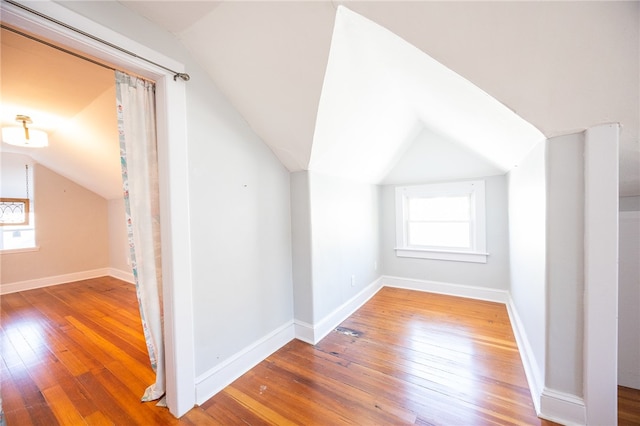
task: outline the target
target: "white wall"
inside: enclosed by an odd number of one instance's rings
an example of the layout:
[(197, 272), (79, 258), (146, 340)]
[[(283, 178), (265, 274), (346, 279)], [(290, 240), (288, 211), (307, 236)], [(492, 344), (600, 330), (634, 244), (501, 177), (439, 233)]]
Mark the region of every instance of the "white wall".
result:
[(196, 354), (196, 376), (201, 375), (276, 329), (291, 321), (293, 317), (293, 298), (291, 252), (290, 189), (289, 173), (216, 88), (200, 70), (190, 67), (192, 79), (188, 84), (188, 92), (190, 187), (186, 189), (190, 194), (192, 265)]
[(531, 350), (531, 370), (535, 392), (540, 392), (545, 369), (545, 359), (546, 349), (545, 340), (546, 312), (545, 308), (546, 302), (546, 211), (545, 142), (540, 142), (508, 175), (509, 213), (510, 271), (511, 295), (523, 328), (524, 338), (529, 342)]
[(312, 247), (313, 312), (314, 323), (321, 321), (379, 277), (379, 249), (378, 186), (353, 182), (340, 178), (331, 177), (312, 172), (309, 172), (311, 211)]
[(583, 392), (583, 331), (584, 257), (584, 133), (578, 133), (549, 139), (547, 146), (547, 320), (549, 325), (547, 333), (547, 364), (545, 386), (554, 390), (581, 397)]
[(620, 124), (611, 123), (591, 127), (585, 131), (585, 232), (584, 236), (585, 254), (585, 281), (584, 304), (585, 332), (584, 347), (584, 401), (587, 424), (615, 424), (617, 420), (617, 358), (614, 354), (618, 347), (618, 263), (619, 167), (620, 162), (619, 147)]
[(312, 256), (312, 240), (309, 171), (293, 172), (290, 177), (291, 185), (292, 251), (292, 269), (294, 304), (294, 316), (297, 322), (302, 321), (306, 327), (314, 323), (313, 306)]
[(397, 257), (394, 249), (396, 245), (395, 196), (395, 185), (386, 185), (382, 187), (381, 206), (382, 245), (381, 254), (384, 275), (405, 278), (507, 290), (509, 285), (509, 254), (508, 231), (507, 195), (506, 176), (499, 176), (485, 177), (487, 238), (487, 250), (490, 254), (486, 264)]
[(640, 211), (626, 211), (620, 213), (619, 254), (619, 310), (618, 337), (619, 341), (618, 352), (618, 384), (624, 386), (640, 389), (640, 308), (640, 261)]
[(619, 325), (618, 336), (619, 340), (618, 355), (618, 384), (625, 386), (640, 389), (640, 311), (638, 307), (640, 303), (640, 260), (640, 196), (633, 197), (621, 197), (619, 207), (620, 211), (619, 254)]
[(619, 211), (640, 211), (640, 196), (629, 196), (625, 197), (619, 197)]

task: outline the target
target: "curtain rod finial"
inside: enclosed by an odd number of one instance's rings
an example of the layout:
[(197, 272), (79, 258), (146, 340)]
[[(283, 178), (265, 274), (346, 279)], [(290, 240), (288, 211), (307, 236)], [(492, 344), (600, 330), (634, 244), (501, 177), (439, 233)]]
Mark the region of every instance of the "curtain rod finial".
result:
[(176, 73), (174, 76), (174, 81), (177, 81), (178, 77), (179, 78), (184, 81), (189, 81), (190, 79), (190, 78), (189, 74), (185, 73)]

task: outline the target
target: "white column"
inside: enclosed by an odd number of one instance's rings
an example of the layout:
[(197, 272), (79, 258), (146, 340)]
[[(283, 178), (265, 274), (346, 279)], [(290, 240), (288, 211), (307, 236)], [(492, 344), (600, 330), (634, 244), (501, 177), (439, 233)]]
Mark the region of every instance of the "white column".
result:
[(585, 353), (584, 392), (588, 425), (617, 425), (617, 362), (618, 262), (618, 148), (619, 124), (608, 124), (594, 127), (586, 130), (585, 147), (585, 274), (584, 349)]

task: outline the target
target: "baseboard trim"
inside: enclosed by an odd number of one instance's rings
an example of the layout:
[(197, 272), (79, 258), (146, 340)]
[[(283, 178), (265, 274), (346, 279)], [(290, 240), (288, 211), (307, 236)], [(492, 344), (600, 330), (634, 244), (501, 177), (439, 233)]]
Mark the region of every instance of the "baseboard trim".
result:
[[(382, 288), (382, 278), (378, 278), (350, 299), (337, 308), (314, 325), (310, 325), (297, 320), (296, 334), (296, 338), (311, 344), (316, 344), (364, 304)], [(304, 326), (311, 327), (305, 329)], [(297, 331), (301, 331), (299, 335)]]
[(509, 299), (509, 292), (505, 290), (456, 284), (443, 282), (404, 278), (391, 276), (382, 276), (382, 282), (383, 286), (407, 289), (448, 295), (501, 303), (507, 303)]
[(545, 388), (542, 393), (540, 400), (540, 411), (539, 416), (545, 419), (566, 425), (586, 425), (586, 407), (583, 399), (573, 395), (551, 389)]
[(78, 281), (106, 276), (110, 275), (110, 268), (101, 268), (92, 270), (76, 272), (68, 274), (47, 277), (4, 284), (0, 285), (0, 294), (7, 294), (34, 289), (68, 283)]
[(108, 275), (126, 282), (131, 284), (135, 284), (135, 278), (132, 272), (128, 272), (113, 268), (109, 268), (109, 273)]
[(311, 324), (298, 320), (294, 320), (295, 338), (311, 345), (318, 343), (314, 341), (314, 328)]
[(523, 366), (536, 413), (540, 416), (542, 390), (543, 382), (540, 369), (537, 364), (523, 324), (517, 312), (513, 300), (510, 296), (506, 305), (508, 313)]
[(290, 321), (242, 350), (200, 376), (196, 378), (196, 404), (200, 405), (216, 394), (263, 360), (295, 338), (294, 322)]

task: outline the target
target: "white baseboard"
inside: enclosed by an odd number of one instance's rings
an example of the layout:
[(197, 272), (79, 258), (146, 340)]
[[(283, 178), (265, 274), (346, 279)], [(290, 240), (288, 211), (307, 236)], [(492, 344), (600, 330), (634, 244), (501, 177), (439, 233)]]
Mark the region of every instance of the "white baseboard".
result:
[(77, 272), (62, 275), (46, 277), (5, 284), (0, 285), (0, 294), (6, 294), (62, 284), (83, 280), (101, 277), (110, 275), (110, 268), (102, 268), (93, 270)]
[(455, 296), (502, 303), (507, 303), (509, 298), (509, 294), (507, 290), (496, 289), (441, 282), (388, 276), (382, 276), (382, 282), (383, 286), (393, 287)]
[(294, 325), (293, 320), (275, 330), (229, 358), (200, 376), (196, 378), (196, 404), (202, 404), (242, 375), (286, 344), (295, 338)]
[(317, 343), (364, 304), (382, 288), (382, 277), (380, 277), (366, 287), (353, 297), (337, 308), (317, 323), (312, 325), (296, 320), (296, 338), (305, 342), (312, 344)]
[(540, 411), (539, 416), (545, 419), (566, 425), (586, 425), (586, 410), (584, 400), (580, 397), (551, 389), (545, 388), (542, 393), (540, 400)]
[(311, 345), (316, 344), (314, 337), (314, 328), (311, 324), (298, 320), (294, 320), (295, 338)]
[(532, 349), (523, 324), (516, 310), (513, 300), (509, 297), (508, 303), (506, 305), (508, 313), (522, 362), (534, 406), (537, 414), (540, 415), (541, 399), (543, 384), (543, 380), (540, 369), (535, 360)]
[(121, 280), (127, 282), (131, 284), (135, 284), (135, 279), (133, 273), (129, 271), (129, 272), (113, 268), (109, 268), (109, 273), (108, 275)]

